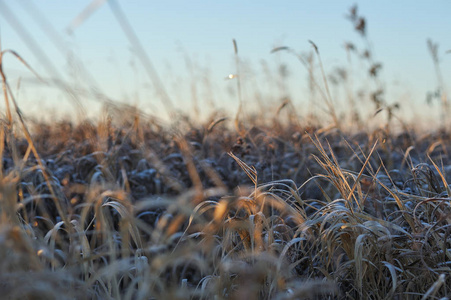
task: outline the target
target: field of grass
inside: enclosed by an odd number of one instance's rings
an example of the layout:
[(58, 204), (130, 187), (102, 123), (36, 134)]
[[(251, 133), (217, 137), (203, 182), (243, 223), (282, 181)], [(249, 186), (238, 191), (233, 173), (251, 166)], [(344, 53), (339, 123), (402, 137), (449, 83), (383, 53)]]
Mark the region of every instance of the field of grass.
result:
[(275, 119), (269, 124), (257, 124), (240, 133), (226, 126), (226, 121), (203, 124), (179, 123), (181, 129), (161, 127), (136, 115), (133, 122), (116, 124), (103, 122), (74, 125), (67, 123), (33, 125), (32, 144), (3, 125), (1, 135), (5, 142), (1, 150), (3, 165), (1, 176), (0, 274), (2, 295), (12, 298), (49, 299), (75, 298), (130, 299), (317, 299), (407, 299), (443, 297), (448, 295), (450, 202), (448, 185), (450, 134), (439, 131), (422, 137), (410, 131), (395, 135), (381, 130), (348, 134), (335, 129), (309, 128), (293, 124), (282, 124)]
[[(384, 114), (384, 123), (369, 128), (351, 96), (345, 115), (338, 113), (328, 86), (331, 78), (325, 75), (316, 44), (311, 43), (320, 77), (309, 76), (325, 115), (301, 119), (296, 114), (294, 104), (286, 97), (272, 113), (263, 114), (239, 107), (236, 116), (214, 112), (205, 122), (173, 111), (173, 123), (162, 123), (133, 108), (109, 104), (97, 121), (43, 123), (24, 118), (2, 71), (6, 113), (0, 125), (0, 156), (2, 160), (0, 171), (0, 297), (6, 299), (425, 299), (448, 299), (451, 295), (451, 191), (448, 183), (451, 179), (451, 132), (445, 127), (422, 131), (398, 118), (399, 103), (385, 103), (378, 85), (380, 64), (372, 61), (370, 53), (362, 58), (367, 61), (369, 75), (377, 88), (368, 92), (368, 103), (374, 105), (376, 114)], [(356, 30), (365, 35), (363, 17), (350, 14)], [(297, 55), (289, 47), (280, 47), (272, 51)], [(446, 95), (441, 95), (443, 112), (448, 108)], [(430, 42), (431, 53), (437, 57), (436, 45)], [(309, 69), (309, 61), (299, 55), (302, 63)], [(237, 73), (237, 93), (240, 98), (240, 79)], [(234, 40), (238, 69), (238, 49)]]

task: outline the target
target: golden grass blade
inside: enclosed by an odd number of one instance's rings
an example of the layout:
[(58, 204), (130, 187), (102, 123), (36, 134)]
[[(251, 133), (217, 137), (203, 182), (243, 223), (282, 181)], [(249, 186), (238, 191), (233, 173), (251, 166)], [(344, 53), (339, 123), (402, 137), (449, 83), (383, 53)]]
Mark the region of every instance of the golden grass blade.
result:
[[(355, 189), (359, 183), (360, 179), (361, 178), (363, 173), (367, 166), (372, 155), (372, 154), (376, 148), (378, 141), (377, 139), (369, 153), (367, 158), (360, 171), (351, 189), (347, 200), (349, 201), (351, 196), (353, 195)], [(360, 205), (358, 202), (357, 204), (360, 206)], [(361, 207), (360, 208), (361, 210)]]
[(445, 190), (446, 189), (448, 197), (451, 197), (451, 189), (448, 184), (444, 174), (443, 173), (429, 155), (428, 154), (428, 158), (431, 162), (435, 168), (439, 175), (444, 185)]
[(238, 164), (255, 185), (255, 187), (256, 189), (258, 184), (257, 179), (257, 172), (254, 166), (249, 166), (244, 162), (236, 156), (231, 152), (228, 152), (228, 155), (232, 157)]
[(229, 117), (222, 117), (220, 118), (219, 118), (211, 122), (207, 128), (208, 133), (211, 133), (216, 125), (217, 125), (229, 119), (227, 118)]

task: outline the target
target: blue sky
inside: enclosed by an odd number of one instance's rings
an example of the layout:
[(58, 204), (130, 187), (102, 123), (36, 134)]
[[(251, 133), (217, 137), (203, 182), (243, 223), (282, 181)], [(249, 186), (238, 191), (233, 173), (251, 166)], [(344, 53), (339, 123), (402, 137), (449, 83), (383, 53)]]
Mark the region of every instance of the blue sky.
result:
[[(444, 53), (451, 48), (449, 36), (451, 1), (361, 1), (221, 1), (174, 1), (118, 1), (154, 66), (174, 104), (181, 109), (188, 110), (193, 106), (193, 86), (201, 112), (207, 112), (208, 102), (206, 98), (213, 98), (217, 106), (237, 107), (238, 102), (234, 93), (234, 82), (223, 79), (229, 74), (235, 72), (232, 39), (236, 39), (242, 64), (244, 87), (243, 95), (251, 110), (256, 89), (262, 94), (264, 103), (276, 103), (282, 96), (290, 96), (300, 107), (308, 101), (307, 71), (294, 57), (284, 53), (270, 54), (271, 49), (278, 46), (288, 46), (301, 54), (313, 50), (307, 40), (312, 40), (318, 46), (327, 74), (338, 67), (349, 67), (343, 45), (347, 41), (353, 42), (362, 50), (364, 43), (345, 16), (352, 4), (358, 4), (359, 13), (367, 19), (368, 36), (372, 43), (376, 60), (383, 64), (381, 79), (387, 91), (388, 103), (399, 101), (410, 108), (425, 109), (425, 93), (437, 87), (433, 63), (426, 46), (428, 37), (438, 43), (444, 81), (449, 84), (451, 77), (451, 54)], [(164, 113), (155, 90), (107, 4), (100, 6), (69, 35), (66, 30), (74, 18), (93, 1), (71, 1), (41, 0), (33, 1), (35, 9), (24, 9), (24, 0), (0, 0), (3, 7), (7, 6), (38, 43), (64, 78), (74, 86), (85, 86), (70, 55), (60, 53), (32, 17), (42, 14), (60, 36), (66, 49), (70, 49), (94, 77), (100, 88), (106, 95), (119, 101), (135, 104), (159, 116)], [(40, 109), (69, 111), (74, 108), (69, 99), (63, 92), (24, 80), (33, 76), (10, 56), (4, 59), (5, 69), (14, 87), (19, 77), (23, 81), (19, 90), (19, 101), (25, 111), (35, 112)], [(15, 50), (43, 77), (50, 76), (39, 60), (10, 23), (4, 12), (0, 17), (1, 47)], [(288, 65), (289, 76), (287, 89), (282, 93), (271, 80), (275, 81), (277, 66), (282, 63)], [(82, 100), (86, 110), (95, 113), (99, 106), (87, 98)], [(366, 78), (354, 83), (354, 88), (370, 86)], [(352, 68), (356, 74), (364, 67), (354, 58)], [(269, 78), (262, 68), (262, 60), (266, 63), (272, 74)], [(186, 57), (193, 65), (187, 68)]]

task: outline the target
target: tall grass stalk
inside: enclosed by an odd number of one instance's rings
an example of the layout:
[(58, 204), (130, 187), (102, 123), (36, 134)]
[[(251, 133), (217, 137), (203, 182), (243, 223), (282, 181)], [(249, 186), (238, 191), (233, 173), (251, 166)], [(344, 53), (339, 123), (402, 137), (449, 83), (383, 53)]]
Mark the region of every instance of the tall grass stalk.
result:
[(448, 127), (449, 123), (449, 107), (447, 91), (445, 87), (445, 82), (444, 82), (440, 66), (440, 61), (438, 51), (438, 44), (434, 43), (432, 40), (428, 39), (427, 44), (429, 52), (433, 61), (438, 84), (438, 88), (440, 92), (441, 107), (441, 111), (440, 115), (442, 122), (443, 129)]

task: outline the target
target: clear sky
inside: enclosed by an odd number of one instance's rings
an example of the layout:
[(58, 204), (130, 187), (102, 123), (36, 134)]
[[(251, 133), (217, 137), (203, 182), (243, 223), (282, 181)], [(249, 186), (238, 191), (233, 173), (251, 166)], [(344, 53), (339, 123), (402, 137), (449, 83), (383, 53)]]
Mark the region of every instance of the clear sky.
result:
[[(438, 86), (431, 57), (425, 41), (429, 38), (438, 43), (444, 82), (451, 84), (451, 54), (444, 53), (451, 48), (450, 32), (451, 28), (451, 1), (267, 1), (200, 1), (196, 0), (136, 1), (117, 0), (143, 46), (174, 105), (185, 110), (191, 109), (196, 96), (199, 109), (204, 112), (211, 102), (234, 109), (238, 106), (234, 81), (223, 79), (235, 71), (232, 39), (236, 39), (242, 64), (243, 95), (246, 102), (253, 103), (256, 90), (260, 92), (265, 102), (278, 101), (284, 96), (290, 96), (301, 108), (308, 100), (307, 71), (295, 58), (286, 53), (269, 54), (274, 47), (287, 46), (302, 54), (313, 50), (307, 40), (312, 40), (319, 48), (326, 74), (338, 67), (350, 67), (343, 44), (350, 40), (362, 50), (364, 43), (345, 16), (353, 4), (358, 4), (358, 12), (367, 19), (368, 36), (373, 46), (375, 59), (383, 64), (381, 79), (387, 91), (387, 102), (399, 101), (410, 108), (414, 106), (421, 111), (425, 106), (425, 94)], [(84, 9), (95, 1), (77, 1), (35, 0), (30, 8), (25, 0), (0, 0), (0, 32), (2, 49), (14, 49), (44, 78), (60, 76), (74, 87), (87, 88), (89, 84), (84, 81), (81, 65), (89, 71), (101, 91), (113, 99), (138, 105), (155, 114), (162, 115), (161, 100), (129, 41), (121, 29), (109, 5), (105, 3), (93, 11), (92, 15), (73, 28), (72, 34), (67, 33), (67, 29)], [(68, 96), (61, 92), (29, 80), (33, 76), (11, 56), (4, 56), (5, 69), (15, 91), (18, 77), (22, 79), (18, 99), (25, 112), (42, 110), (69, 111), (74, 108)], [(18, 32), (17, 25), (11, 25), (14, 19), (22, 25), (55, 67), (56, 73), (51, 74), (43, 61)], [(289, 76), (286, 90), (282, 92), (276, 87), (277, 67), (280, 63), (287, 65)], [(95, 112), (98, 108), (89, 98), (82, 100), (85, 110)], [(49, 37), (53, 30), (61, 39), (57, 47)], [(363, 65), (354, 57), (352, 69), (357, 73)], [(363, 82), (353, 82), (356, 88), (371, 84)], [(51, 24), (53, 29), (43, 29), (39, 24)], [(264, 64), (270, 71), (265, 73)]]

